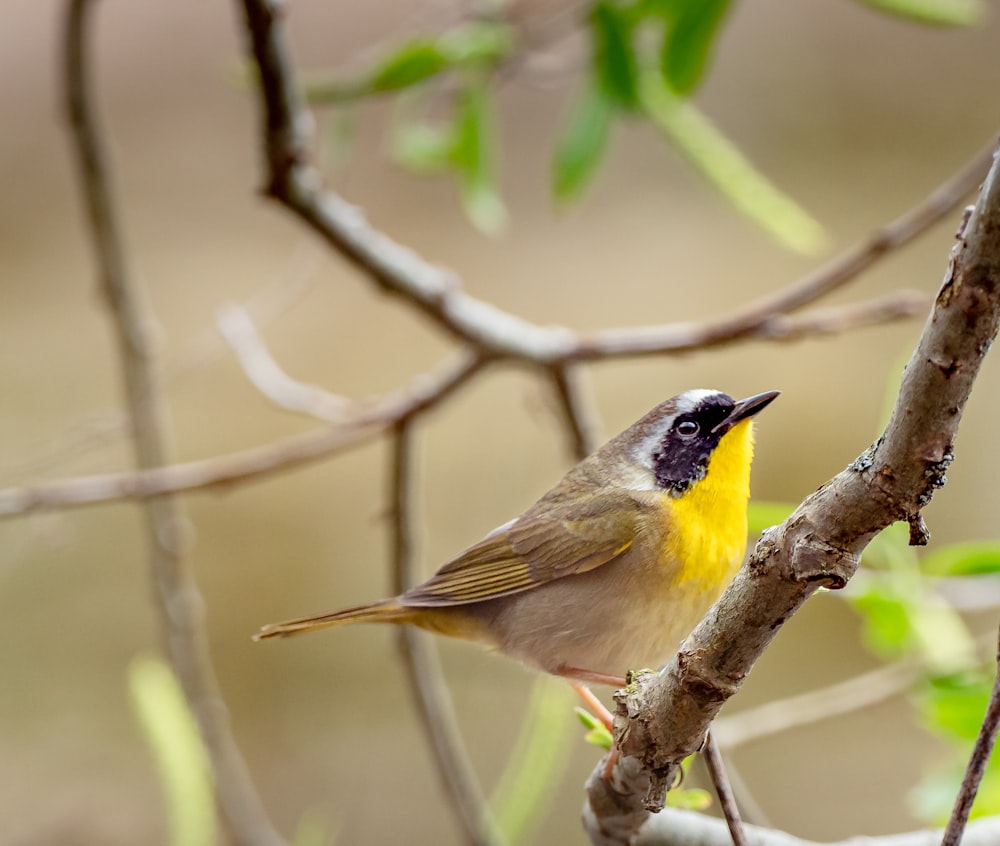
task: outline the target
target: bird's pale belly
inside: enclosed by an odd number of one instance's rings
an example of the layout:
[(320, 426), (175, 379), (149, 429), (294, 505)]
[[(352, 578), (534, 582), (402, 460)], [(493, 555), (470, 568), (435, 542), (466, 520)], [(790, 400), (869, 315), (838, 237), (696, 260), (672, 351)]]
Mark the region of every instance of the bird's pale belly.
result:
[[(726, 578), (682, 579), (678, 567), (671, 572), (652, 572), (627, 555), (594, 571), (560, 579), (521, 594), (454, 610), (469, 616), (470, 625), (482, 624), (482, 636), (472, 638), (483, 640), (508, 655), (554, 674), (565, 674), (569, 668), (622, 678), (628, 670), (661, 666), (673, 656), (684, 637), (693, 629), (727, 584), (740, 562), (725, 562)], [(598, 590), (601, 594), (599, 614), (592, 606), (591, 599)]]

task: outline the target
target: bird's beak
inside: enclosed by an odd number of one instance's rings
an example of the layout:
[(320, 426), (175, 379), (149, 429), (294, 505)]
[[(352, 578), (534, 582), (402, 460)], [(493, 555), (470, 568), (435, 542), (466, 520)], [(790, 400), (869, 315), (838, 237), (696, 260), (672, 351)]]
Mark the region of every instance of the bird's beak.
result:
[(768, 391), (750, 397), (737, 402), (729, 415), (714, 427), (712, 431), (720, 435), (724, 434), (740, 422), (755, 415), (768, 405), (779, 395), (781, 391)]

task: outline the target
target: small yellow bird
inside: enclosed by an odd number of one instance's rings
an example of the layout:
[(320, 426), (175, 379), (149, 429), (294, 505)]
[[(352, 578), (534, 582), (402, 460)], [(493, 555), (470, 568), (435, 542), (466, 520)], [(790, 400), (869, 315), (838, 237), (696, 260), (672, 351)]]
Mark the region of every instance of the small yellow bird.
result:
[(442, 566), (430, 579), (394, 598), (324, 614), (264, 626), (254, 639), (284, 636), (356, 622), (408, 623), (444, 635), (481, 642), (539, 669), (577, 682), (622, 685), (627, 670), (664, 665), (734, 576), (745, 554), (754, 416), (780, 394), (773, 390), (738, 401), (716, 390), (689, 390), (664, 402), (576, 466), (528, 510)]

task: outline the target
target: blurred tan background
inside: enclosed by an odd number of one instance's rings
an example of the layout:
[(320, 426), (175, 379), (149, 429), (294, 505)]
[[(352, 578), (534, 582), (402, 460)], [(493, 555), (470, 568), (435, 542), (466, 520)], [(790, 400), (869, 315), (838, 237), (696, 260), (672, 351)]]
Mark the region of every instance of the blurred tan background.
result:
[[(249, 384), (212, 328), (220, 304), (301, 288), (261, 332), (287, 373), (355, 398), (397, 387), (447, 354), (446, 341), (304, 235), (283, 212), (260, 199), (256, 108), (235, 81), (242, 56), (241, 19), (233, 2), (100, 2), (96, 29), (100, 100), (109, 125), (132, 260), (162, 324), (162, 355), (180, 459), (195, 459), (270, 441), (317, 425), (272, 408)], [(409, 703), (389, 631), (367, 626), (290, 642), (251, 644), (248, 635), (265, 622), (374, 598), (386, 592), (386, 450), (373, 446), (233, 491), (185, 498), (197, 539), (192, 555), (207, 602), (212, 648), (236, 732), (270, 812), (286, 835), (309, 810), (340, 830), (340, 843), (459, 842)], [(387, 233), (459, 273), (472, 294), (535, 321), (584, 328), (700, 318), (718, 314), (795, 279), (819, 262), (784, 253), (713, 194), (649, 130), (618, 128), (605, 168), (579, 204), (557, 214), (548, 195), (548, 161), (570, 90), (513, 82), (502, 91), (503, 189), (513, 218), (507, 233), (491, 241), (463, 220), (452, 183), (408, 177), (387, 164), (385, 108), (360, 111), (356, 157), (333, 183)], [(935, 31), (884, 18), (846, 0), (738, 3), (699, 103), (760, 167), (828, 226), (836, 250), (918, 201), (997, 133), (1000, 25), (996, 15), (978, 30)], [(158, 646), (138, 510), (114, 504), (0, 522), (0, 844), (164, 843), (166, 828), (154, 766), (127, 701), (128, 660)], [(0, 485), (126, 468), (129, 453), (114, 425), (120, 408), (118, 369), (84, 231), (60, 100), (58, 48), (63, 4), (7, 0), (0, 32), (0, 393)], [(876, 434), (885, 382), (897, 373), (921, 327), (915, 322), (788, 346), (759, 343), (680, 358), (612, 363), (588, 371), (606, 435), (618, 431), (665, 397), (690, 387), (718, 387), (738, 396), (778, 387), (785, 393), (760, 421), (754, 496), (796, 501), (848, 463)], [(522, 509), (558, 477), (570, 460), (545, 388), (520, 371), (492, 371), (426, 421), (420, 435), (420, 559), (425, 571)], [(914, 827), (904, 794), (939, 753), (900, 701), (741, 749), (734, 758), (775, 825), (818, 840)], [(841, 679), (875, 664), (858, 643), (855, 620), (837, 597), (820, 596), (782, 632), (731, 710)], [(465, 736), (487, 787), (497, 778), (532, 680), (527, 670), (463, 643), (441, 645)], [(927, 512), (935, 542), (995, 536), (997, 362), (989, 361), (967, 414), (947, 487)], [(337, 66), (386, 39), (402, 38), (448, 12), (432, 4), (297, 1), (289, 7), (301, 67)], [(906, 286), (934, 292), (944, 269), (957, 216), (835, 298), (845, 302)], [(597, 752), (579, 742), (538, 842), (584, 842), (578, 822), (582, 782)]]

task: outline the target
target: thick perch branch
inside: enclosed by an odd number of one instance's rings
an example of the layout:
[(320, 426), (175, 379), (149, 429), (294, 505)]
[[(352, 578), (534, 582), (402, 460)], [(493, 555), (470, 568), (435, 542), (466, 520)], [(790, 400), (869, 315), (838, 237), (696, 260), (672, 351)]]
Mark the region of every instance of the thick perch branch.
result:
[[(785, 523), (766, 532), (736, 579), (684, 644), (675, 659), (659, 673), (642, 675), (617, 696), (616, 736), (624, 757), (610, 783), (600, 778), (598, 769), (588, 782), (588, 825), (595, 843), (628, 843), (634, 837), (651, 811), (657, 811), (682, 759), (698, 748), (710, 723), (726, 700), (738, 690), (750, 669), (781, 626), (819, 587), (840, 588), (853, 576), (864, 548), (877, 533), (895, 521), (909, 521), (916, 541), (927, 539), (919, 513), (944, 481), (961, 415), (982, 361), (995, 336), (1000, 318), (1000, 176), (996, 157), (975, 206), (952, 254), (946, 277), (914, 353), (905, 370), (897, 403), (883, 436), (844, 471), (806, 499)], [(836, 398), (831, 396), (829, 414), (837, 414)]]

